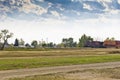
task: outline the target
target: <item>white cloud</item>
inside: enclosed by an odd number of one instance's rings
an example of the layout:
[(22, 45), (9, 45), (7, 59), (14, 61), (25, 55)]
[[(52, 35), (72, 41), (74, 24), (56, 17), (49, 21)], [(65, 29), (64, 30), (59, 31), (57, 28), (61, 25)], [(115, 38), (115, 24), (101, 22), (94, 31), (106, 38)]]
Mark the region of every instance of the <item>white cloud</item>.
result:
[[(32, 3), (31, 4), (31, 0), (16, 0), (18, 1), (14, 0), (9, 0), (10, 6), (12, 7), (8, 7), (4, 5), (0, 5), (0, 7), (2, 7), (0, 10), (4, 10), (1, 12), (5, 11), (3, 12), (11, 12), (13, 11), (11, 10), (16, 8), (20, 11), (22, 11), (26, 13), (31, 13), (29, 12), (34, 13), (36, 13), (34, 14), (40, 15), (47, 12), (47, 9), (44, 8), (40, 6), (36, 5)], [(18, 7), (19, 5), (23, 5), (20, 7)], [(14, 4), (16, 5), (18, 6), (14, 6)], [(43, 1), (44, 0), (42, 0), (42, 1)]]
[[(116, 19), (108, 18), (103, 15), (102, 14), (99, 18), (95, 19), (89, 19), (79, 20), (75, 20), (75, 24), (76, 24), (80, 25), (82, 22), (82, 25), (86, 25), (86, 26), (92, 27), (92, 25), (96, 27), (101, 26), (99, 25), (104, 25), (102, 26), (107, 27), (109, 26), (104, 26), (107, 24), (108, 25), (109, 25), (110, 28), (112, 26), (119, 25), (120, 21), (119, 19)], [(89, 25), (90, 23), (90, 26)]]
[(20, 11), (24, 11), (26, 13), (31, 13), (29, 12), (34, 13), (36, 13), (34, 14), (40, 15), (47, 12), (47, 9), (44, 9), (43, 7), (33, 4), (32, 4), (30, 0), (24, 0), (25, 4), (23, 4), (23, 5), (20, 9)]
[(103, 2), (107, 2), (111, 3), (113, 1), (111, 0), (98, 0), (96, 1)]
[(55, 19), (44, 19), (44, 21), (39, 21), (38, 19), (37, 23), (40, 24), (48, 26), (51, 25), (53, 26), (58, 25), (65, 24), (67, 22), (65, 20)]
[(116, 15), (120, 13), (120, 10), (114, 9), (105, 8), (107, 9), (103, 10), (107, 13), (105, 14), (115, 14)]
[(75, 10), (73, 10), (71, 11), (79, 16), (81, 13)]
[(44, 0), (39, 0), (40, 2), (44, 2)]
[(110, 10), (111, 15), (112, 14), (116, 14), (120, 13), (120, 10)]
[(52, 15), (54, 15), (56, 17), (60, 17), (60, 14), (56, 11), (51, 11)]
[(120, 0), (118, 0), (119, 5), (120, 4)]
[(92, 10), (91, 6), (87, 4), (84, 3), (83, 6), (84, 9)]
[(60, 8), (61, 12), (62, 11), (66, 10), (64, 8)]
[(50, 8), (53, 4), (49, 2), (48, 4), (48, 8)]
[(110, 10), (110, 5), (109, 7), (108, 3), (112, 3), (112, 0), (96, 0), (99, 2), (105, 7), (105, 10), (103, 11), (107, 11)]
[(6, 14), (2, 15), (0, 13), (0, 20), (5, 20), (6, 17), (7, 19), (7, 15)]
[(11, 12), (7, 6), (0, 5), (0, 10), (2, 13), (5, 12)]

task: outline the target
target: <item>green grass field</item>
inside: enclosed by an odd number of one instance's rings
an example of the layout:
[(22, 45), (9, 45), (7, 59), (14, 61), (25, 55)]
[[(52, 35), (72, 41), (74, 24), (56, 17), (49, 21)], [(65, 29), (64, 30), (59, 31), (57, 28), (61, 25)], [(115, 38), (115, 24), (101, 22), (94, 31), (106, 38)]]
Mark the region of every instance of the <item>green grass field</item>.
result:
[[(98, 63), (105, 62), (120, 61), (120, 53), (119, 55), (120, 50), (118, 49), (65, 49), (61, 50), (63, 49), (57, 50), (59, 49), (55, 50), (57, 49), (53, 50), (43, 51), (1, 51), (0, 54), (0, 70), (8, 70), (17, 69), (32, 68), (47, 67), (52, 66), (56, 66), (73, 65), (83, 64)], [(115, 51), (115, 55), (114, 53)]]
[(70, 56), (70, 57), (65, 56), (61, 57), (62, 56), (56, 57), (41, 57), (25, 58), (7, 58), (3, 59), (5, 58), (0, 59), (0, 70), (5, 70), (16, 69), (31, 68), (45, 67), (54, 66), (59, 66), (70, 65), (85, 64), (96, 63), (107, 62), (120, 61), (120, 55), (116, 54), (117, 55), (109, 55), (93, 56), (72, 56), (74, 57)]

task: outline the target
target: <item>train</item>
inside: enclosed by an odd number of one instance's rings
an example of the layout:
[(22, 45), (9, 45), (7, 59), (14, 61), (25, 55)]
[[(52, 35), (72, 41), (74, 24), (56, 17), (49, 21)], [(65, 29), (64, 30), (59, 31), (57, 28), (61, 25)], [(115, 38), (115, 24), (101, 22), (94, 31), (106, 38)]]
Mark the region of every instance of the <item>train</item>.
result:
[(111, 41), (113, 40), (111, 40), (107, 41), (108, 40), (101, 42), (103, 41), (87, 41), (84, 46), (85, 47), (98, 48), (120, 48), (120, 41), (118, 40)]

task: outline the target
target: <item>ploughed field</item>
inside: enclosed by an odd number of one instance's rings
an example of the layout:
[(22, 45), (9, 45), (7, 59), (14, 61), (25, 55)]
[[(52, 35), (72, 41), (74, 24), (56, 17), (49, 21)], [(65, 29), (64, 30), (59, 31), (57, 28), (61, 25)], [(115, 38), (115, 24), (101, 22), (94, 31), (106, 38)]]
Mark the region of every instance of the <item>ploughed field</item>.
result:
[(19, 69), (38, 68), (43, 67), (60, 66), (72, 65), (87, 64), (94, 63), (111, 62), (120, 61), (120, 49), (108, 48), (109, 49), (100, 48), (102, 49), (87, 48), (84, 48), (80, 49), (55, 49), (40, 51), (1, 51), (0, 54), (0, 70), (8, 70)]

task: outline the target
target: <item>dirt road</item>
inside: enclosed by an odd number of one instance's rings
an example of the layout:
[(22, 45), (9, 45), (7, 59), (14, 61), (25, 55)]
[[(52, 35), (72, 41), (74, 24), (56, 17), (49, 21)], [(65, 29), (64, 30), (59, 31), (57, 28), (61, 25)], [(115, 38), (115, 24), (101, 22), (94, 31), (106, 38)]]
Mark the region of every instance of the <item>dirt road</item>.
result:
[(0, 71), (0, 80), (5, 80), (9, 78), (18, 77), (22, 77), (36, 75), (51, 74), (52, 73), (67, 72), (77, 70), (93, 69), (98, 69), (111, 68), (120, 67), (120, 62), (109, 62), (107, 63), (99, 63), (91, 64), (77, 65), (64, 66), (52, 67), (39, 68), (25, 69), (12, 70)]

